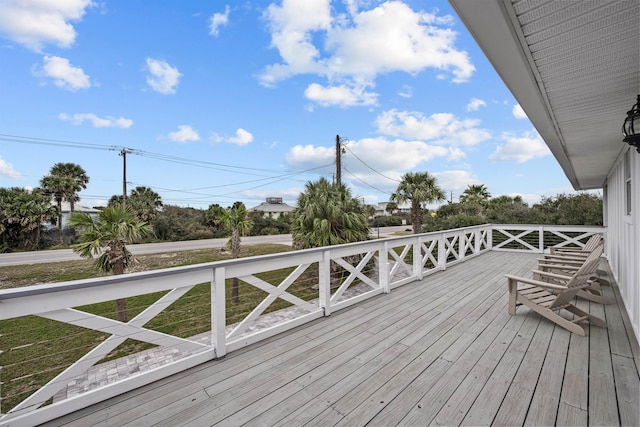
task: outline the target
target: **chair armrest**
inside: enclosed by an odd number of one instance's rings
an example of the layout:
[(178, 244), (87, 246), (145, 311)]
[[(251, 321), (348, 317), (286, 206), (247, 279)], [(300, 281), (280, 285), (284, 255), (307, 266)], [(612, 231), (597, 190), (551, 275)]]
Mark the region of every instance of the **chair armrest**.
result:
[(584, 250), (583, 248), (579, 248), (561, 247), (557, 247), (559, 248), (554, 248), (554, 251), (559, 252), (579, 252)]
[(583, 265), (585, 261), (571, 260), (567, 259), (567, 260), (556, 259), (546, 258), (539, 258), (536, 260), (540, 263), (545, 263), (551, 265), (566, 266), (579, 267)]
[(547, 277), (552, 278), (557, 280), (568, 281), (572, 278), (571, 277), (564, 274), (554, 273), (545, 271), (535, 270), (531, 270), (534, 275), (538, 274), (538, 275)]
[(567, 288), (566, 286), (556, 285), (549, 283), (540, 281), (533, 279), (516, 276), (507, 274), (504, 276), (511, 280), (528, 284), (532, 284), (532, 285), (555, 290), (566, 290)]
[(538, 268), (540, 269), (543, 267), (551, 269), (562, 270), (576, 271), (580, 269), (582, 265), (555, 264), (557, 263), (547, 263), (541, 260), (538, 264)]
[(563, 259), (565, 259), (571, 261), (581, 261), (588, 257), (591, 253), (580, 254), (544, 254), (544, 258)]
[(552, 260), (556, 260), (560, 261), (561, 260), (569, 262), (583, 262), (588, 256), (589, 255), (581, 256), (560, 255), (546, 254), (545, 253), (544, 258)]

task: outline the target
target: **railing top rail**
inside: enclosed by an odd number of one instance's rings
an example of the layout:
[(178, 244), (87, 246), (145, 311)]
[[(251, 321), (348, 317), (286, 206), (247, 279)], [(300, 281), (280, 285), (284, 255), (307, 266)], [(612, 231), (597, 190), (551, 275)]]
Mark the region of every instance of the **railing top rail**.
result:
[[(186, 266), (172, 267), (163, 269), (119, 275), (77, 280), (50, 284), (42, 284), (12, 289), (0, 290), (0, 301), (10, 299), (61, 291), (65, 291), (111, 285), (139, 280), (145, 280), (156, 277), (164, 277), (189, 273), (221, 267), (227, 267), (263, 261), (293, 257), (307, 256), (315, 253), (319, 254), (332, 248), (330, 245), (325, 247), (314, 248), (271, 254), (224, 260)], [(351, 243), (340, 245), (341, 248), (354, 247), (372, 245), (378, 245), (380, 241), (392, 239), (409, 239), (426, 235), (437, 235), (450, 232), (453, 230), (437, 231), (418, 235), (398, 236)], [(485, 227), (487, 225), (464, 227), (473, 228)]]
[[(139, 280), (146, 280), (156, 277), (163, 277), (186, 274), (215, 268), (236, 266), (263, 261), (286, 258), (306, 257), (310, 254), (319, 254), (336, 247), (327, 246), (323, 247), (291, 251), (279, 253), (225, 260), (185, 266), (173, 267), (163, 269), (112, 276), (101, 277), (48, 284), (41, 284), (18, 288), (0, 290), (0, 301), (5, 300), (49, 293), (112, 285)], [(522, 229), (543, 227), (549, 229), (603, 232), (606, 228), (597, 226), (572, 226), (540, 225), (483, 224), (472, 226), (431, 232), (414, 235), (397, 236), (339, 245), (343, 248), (377, 245), (384, 241), (396, 241), (444, 235), (476, 229), (499, 228)]]

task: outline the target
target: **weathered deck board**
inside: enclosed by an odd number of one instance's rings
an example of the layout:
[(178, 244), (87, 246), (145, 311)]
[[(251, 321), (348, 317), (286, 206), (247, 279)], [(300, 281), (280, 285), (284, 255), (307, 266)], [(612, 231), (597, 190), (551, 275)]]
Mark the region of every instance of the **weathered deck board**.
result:
[(529, 409), (525, 421), (525, 425), (554, 425), (558, 410), (560, 394), (562, 388), (563, 378), (558, 372), (564, 372), (566, 364), (570, 337), (571, 333), (562, 328), (555, 327), (551, 341), (546, 353), (544, 362)]
[(526, 425), (638, 425), (640, 390), (637, 361), (638, 345), (631, 333), (628, 319), (617, 303), (621, 300), (615, 287), (604, 287), (605, 294), (615, 303), (606, 306), (580, 301), (580, 306), (607, 320), (608, 329), (590, 327), (586, 338), (573, 335), (520, 306), (515, 317), (507, 314), (506, 272), (525, 276), (535, 265), (536, 255), (491, 252), (425, 278), (422, 282), (406, 285), (311, 323), (230, 354), (223, 360), (213, 361), (53, 421), (48, 425), (285, 425)]

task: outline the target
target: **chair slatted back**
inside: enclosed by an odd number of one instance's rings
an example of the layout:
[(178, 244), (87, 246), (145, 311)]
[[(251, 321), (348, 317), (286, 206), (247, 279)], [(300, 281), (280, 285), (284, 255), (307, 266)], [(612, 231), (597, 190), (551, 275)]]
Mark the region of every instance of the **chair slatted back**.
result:
[(576, 271), (567, 284), (567, 289), (558, 293), (557, 297), (549, 307), (551, 309), (562, 307), (571, 302), (579, 291), (589, 286), (588, 280), (594, 275), (599, 264), (599, 260), (603, 250), (603, 245), (598, 245), (585, 260), (581, 267)]
[(598, 234), (593, 234), (582, 249), (583, 252), (590, 252), (594, 251), (597, 247), (603, 244), (602, 238), (603, 237)]

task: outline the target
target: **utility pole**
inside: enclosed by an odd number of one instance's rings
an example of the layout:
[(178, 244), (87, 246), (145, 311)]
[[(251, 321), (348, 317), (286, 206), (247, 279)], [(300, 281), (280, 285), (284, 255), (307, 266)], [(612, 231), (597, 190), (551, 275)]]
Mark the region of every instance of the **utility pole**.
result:
[(123, 157), (123, 205), (126, 205), (127, 195), (127, 188), (126, 183), (127, 185), (126, 176), (126, 155), (133, 152), (130, 149), (124, 148), (120, 151), (119, 155)]
[(341, 184), (341, 148), (340, 139), (339, 135), (336, 135), (336, 182), (339, 187)]

